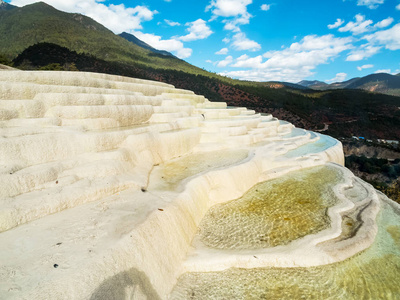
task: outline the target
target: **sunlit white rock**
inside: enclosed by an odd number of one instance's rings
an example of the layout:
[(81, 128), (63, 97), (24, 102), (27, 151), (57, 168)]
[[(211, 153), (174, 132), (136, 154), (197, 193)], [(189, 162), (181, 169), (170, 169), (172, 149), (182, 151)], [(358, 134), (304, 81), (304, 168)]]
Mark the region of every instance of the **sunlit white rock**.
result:
[[(363, 216), (366, 225), (355, 248), (350, 242), (337, 245), (338, 251), (330, 251), (329, 240), (340, 235), (339, 214), (350, 206), (339, 207), (332, 214), (333, 226), (329, 234), (322, 232), (317, 236), (294, 242), (290, 251), (283, 255), (276, 251), (271, 254), (256, 253), (264, 258), (258, 261), (251, 259), (254, 253), (243, 255), (204, 252), (196, 258), (194, 254), (186, 261), (191, 245), (201, 220), (211, 206), (240, 197), (255, 184), (298, 170), (331, 162), (343, 165), (342, 143), (331, 138), (294, 128), (292, 124), (242, 108), (228, 108), (225, 103), (214, 103), (199, 95), (162, 83), (110, 75), (78, 72), (18, 71), (0, 72), (0, 184), (0, 294), (9, 299), (47, 298), (52, 299), (87, 299), (128, 293), (127, 297), (167, 298), (178, 277), (185, 271), (222, 269), (234, 266), (244, 267), (316, 265), (341, 260), (368, 247), (374, 237), (374, 220), (378, 207)], [(175, 171), (183, 175), (174, 181), (167, 177)], [(366, 187), (368, 197), (375, 199), (373, 188)], [(197, 163), (183, 165), (179, 160), (190, 161), (192, 156)], [(211, 157), (223, 157), (212, 164)], [(309, 258), (309, 248), (314, 257)]]

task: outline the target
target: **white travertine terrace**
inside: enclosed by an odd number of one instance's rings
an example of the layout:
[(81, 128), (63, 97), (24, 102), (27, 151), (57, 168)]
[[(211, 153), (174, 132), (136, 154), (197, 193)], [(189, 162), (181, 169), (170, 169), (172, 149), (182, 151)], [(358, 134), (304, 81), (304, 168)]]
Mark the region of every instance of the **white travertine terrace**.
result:
[[(8, 70), (0, 73), (0, 160), (1, 164), (0, 215), (0, 296), (10, 299), (109, 299), (113, 297), (166, 299), (183, 272), (223, 270), (232, 267), (251, 268), (267, 266), (292, 267), (322, 265), (345, 259), (372, 245), (377, 229), (375, 218), (379, 210), (378, 196), (373, 188), (358, 179), (343, 167), (344, 159), (341, 143), (329, 137), (299, 129), (286, 122), (242, 108), (228, 108), (225, 103), (214, 103), (190, 91), (177, 89), (165, 83), (109, 75), (79, 72), (21, 71)], [(326, 164), (343, 172), (343, 181), (333, 189), (340, 202), (327, 210), (331, 221), (330, 228), (294, 241), (287, 245), (268, 249), (237, 251), (212, 249), (203, 245), (196, 236), (199, 224), (211, 206), (238, 198), (257, 183), (280, 177), (293, 171)], [(351, 237), (341, 238), (343, 213), (360, 221), (361, 225)]]

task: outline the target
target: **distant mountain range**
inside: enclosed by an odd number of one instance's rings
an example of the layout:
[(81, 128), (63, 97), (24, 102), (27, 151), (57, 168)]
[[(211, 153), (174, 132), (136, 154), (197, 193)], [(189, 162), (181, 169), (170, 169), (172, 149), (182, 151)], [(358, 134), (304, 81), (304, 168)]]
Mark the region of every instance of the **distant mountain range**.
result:
[(397, 84), (400, 77), (387, 74), (375, 74), (361, 78), (356, 78), (346, 82), (328, 85), (322, 82), (312, 81), (303, 81), (297, 84), (282, 82), (256, 82), (236, 80), (206, 71), (177, 58), (167, 51), (157, 50), (127, 32), (117, 35), (92, 19), (80, 14), (62, 12), (42, 2), (20, 7), (10, 7), (1, 2), (3, 9), (0, 10), (0, 63), (10, 64), (11, 59), (15, 67), (26, 69), (58, 69), (100, 72), (156, 80), (169, 83), (179, 88), (189, 89), (205, 96), (212, 101), (224, 101), (233, 106), (245, 106), (262, 113), (271, 113), (278, 118), (287, 120), (299, 127), (313, 130), (325, 128), (327, 123), (330, 127), (325, 133), (338, 137), (355, 135), (373, 138), (400, 139), (400, 97), (389, 96), (380, 93), (396, 94), (399, 89)]
[(395, 75), (384, 73), (376, 73), (378, 74), (373, 74), (363, 77), (359, 77), (351, 79), (347, 81), (334, 83), (330, 84), (316, 80), (312, 81), (308, 81), (304, 80), (299, 82), (298, 85), (317, 90), (342, 89), (360, 89), (372, 92), (376, 92), (386, 94), (400, 96), (400, 78), (399, 74)]
[(323, 87), (329, 85), (326, 83), (321, 81), (315, 80), (311, 81), (307, 80), (303, 80), (297, 83), (297, 84), (307, 88), (311, 88), (318, 89), (317, 87)]

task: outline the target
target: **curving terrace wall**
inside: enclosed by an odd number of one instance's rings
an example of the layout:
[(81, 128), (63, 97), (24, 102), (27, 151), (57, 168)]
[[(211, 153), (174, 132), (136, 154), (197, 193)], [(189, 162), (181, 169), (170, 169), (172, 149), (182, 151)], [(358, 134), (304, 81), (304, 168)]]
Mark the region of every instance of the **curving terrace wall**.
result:
[[(167, 299), (179, 276), (186, 272), (223, 270), (232, 267), (251, 268), (267, 266), (291, 267), (320, 265), (342, 260), (368, 247), (376, 235), (375, 217), (379, 209), (378, 197), (374, 190), (343, 168), (344, 159), (341, 143), (331, 138), (296, 128), (291, 124), (241, 108), (227, 108), (226, 103), (214, 103), (189, 91), (181, 90), (162, 83), (102, 74), (73, 72), (21, 71), (0, 72), (0, 184), (0, 294), (9, 299)], [(249, 251), (242, 253), (207, 249), (196, 237), (200, 222), (212, 206), (240, 198), (257, 183), (281, 177), (306, 168), (328, 165), (341, 171), (344, 181), (333, 189), (341, 200), (328, 211), (333, 225), (326, 231), (291, 242), (283, 255), (280, 249)], [(343, 211), (351, 213), (363, 221), (352, 238), (341, 239)], [(355, 200), (350, 192), (365, 191)]]

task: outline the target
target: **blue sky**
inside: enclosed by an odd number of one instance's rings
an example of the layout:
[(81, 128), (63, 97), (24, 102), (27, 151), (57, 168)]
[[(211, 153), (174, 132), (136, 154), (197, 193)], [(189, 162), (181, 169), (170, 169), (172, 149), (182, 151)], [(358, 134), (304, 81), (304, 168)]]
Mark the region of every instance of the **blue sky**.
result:
[[(328, 82), (342, 81), (378, 72), (384, 72), (394, 74), (400, 73), (400, 0), (305, 0), (301, 1), (285, 0), (206, 0), (202, 1), (172, 0), (42, 0), (58, 9), (69, 12), (78, 12), (93, 18), (118, 34), (124, 31), (131, 33), (156, 48), (166, 50), (194, 65), (226, 76), (247, 80), (297, 82), (304, 79), (309, 80), (315, 79)], [(20, 7), (37, 1), (32, 0), (5, 0)]]

